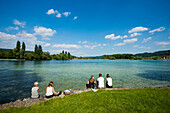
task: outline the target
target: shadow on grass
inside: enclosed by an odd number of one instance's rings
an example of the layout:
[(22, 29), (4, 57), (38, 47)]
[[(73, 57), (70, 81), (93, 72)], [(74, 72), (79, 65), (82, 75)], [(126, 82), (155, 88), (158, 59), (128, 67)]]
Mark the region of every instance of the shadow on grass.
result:
[(161, 71), (153, 70), (149, 70), (144, 73), (137, 74), (136, 76), (142, 77), (148, 79), (162, 81), (166, 81), (170, 82), (170, 71)]
[(0, 69), (0, 100), (0, 104), (1, 104), (17, 100), (18, 99), (22, 99), (26, 97), (30, 97), (31, 93), (31, 89), (35, 81), (41, 82), (42, 80), (42, 78), (36, 75), (38, 74), (36, 73), (31, 70), (12, 70), (4, 69)]

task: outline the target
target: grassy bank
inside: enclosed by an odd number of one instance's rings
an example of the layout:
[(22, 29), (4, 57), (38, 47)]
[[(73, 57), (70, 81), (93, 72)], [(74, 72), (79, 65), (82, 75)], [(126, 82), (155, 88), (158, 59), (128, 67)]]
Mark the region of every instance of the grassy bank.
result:
[(162, 113), (166, 112), (170, 112), (169, 105), (170, 107), (170, 90), (168, 89), (130, 89), (126, 90), (100, 90), (97, 92), (86, 92), (79, 94), (72, 95), (61, 98), (54, 99), (40, 103), (41, 104), (30, 106), (30, 107), (10, 108), (5, 110), (1, 110), (0, 112), (17, 112), (15, 113), (22, 112), (33, 112), (31, 113), (39, 112), (43, 112), (41, 113), (48, 112), (68, 112), (72, 113), (77, 112), (85, 112), (83, 113), (90, 112), (118, 112), (116, 113), (125, 112), (151, 112), (155, 113), (158, 112)]

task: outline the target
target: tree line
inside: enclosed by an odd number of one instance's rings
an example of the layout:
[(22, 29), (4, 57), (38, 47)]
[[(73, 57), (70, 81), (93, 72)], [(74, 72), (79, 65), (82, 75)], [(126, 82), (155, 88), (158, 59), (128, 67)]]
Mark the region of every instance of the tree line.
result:
[(41, 45), (37, 45), (37, 43), (34, 48), (34, 51), (26, 51), (26, 46), (24, 42), (22, 42), (22, 48), (21, 45), (20, 41), (17, 41), (16, 46), (16, 48), (12, 49), (11, 49), (8, 51), (6, 51), (0, 50), (0, 58), (3, 59), (14, 59), (29, 60), (53, 60), (51, 59), (58, 60), (67, 60), (75, 58), (68, 52), (63, 50), (60, 54), (49, 55), (51, 54), (48, 52), (43, 52), (42, 46)]
[(134, 59), (133, 54), (115, 54), (111, 55), (103, 55), (102, 59), (108, 59), (112, 60), (119, 59), (133, 59), (133, 57)]

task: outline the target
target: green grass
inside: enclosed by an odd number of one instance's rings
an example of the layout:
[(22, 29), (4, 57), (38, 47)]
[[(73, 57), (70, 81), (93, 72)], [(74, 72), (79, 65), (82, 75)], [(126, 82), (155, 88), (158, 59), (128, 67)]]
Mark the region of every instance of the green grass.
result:
[(31, 107), (10, 108), (5, 110), (1, 110), (0, 112), (17, 112), (15, 113), (24, 112), (40, 113), (49, 112), (51, 113), (56, 112), (66, 112), (73, 113), (77, 112), (79, 113), (84, 112), (82, 113), (95, 112), (108, 112), (112, 113), (137, 112), (158, 113), (156, 112), (163, 113), (170, 113), (170, 90), (168, 89), (130, 89), (128, 90), (111, 90), (113, 91), (100, 90), (97, 92), (84, 92), (84, 93), (67, 96), (63, 98), (54, 99), (40, 103), (41, 104), (30, 106)]

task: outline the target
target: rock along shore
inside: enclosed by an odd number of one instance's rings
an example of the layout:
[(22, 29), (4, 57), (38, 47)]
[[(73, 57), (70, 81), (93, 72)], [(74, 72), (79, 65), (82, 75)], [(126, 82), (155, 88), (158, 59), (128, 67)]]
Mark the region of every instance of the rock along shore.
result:
[[(41, 102), (47, 101), (51, 99), (58, 98), (63, 98), (65, 95), (63, 93), (59, 96), (55, 96), (49, 99), (44, 98), (44, 96), (42, 96), (38, 99), (35, 99), (25, 98), (22, 100), (17, 100), (14, 102), (7, 103), (0, 105), (0, 110), (2, 109), (6, 109), (12, 107), (27, 107), (35, 104), (39, 104)], [(122, 87), (118, 87), (116, 88), (106, 88), (103, 90), (116, 90), (131, 89), (145, 89), (143, 88), (128, 88)], [(71, 91), (71, 94), (78, 94), (84, 92), (93, 91), (90, 89), (84, 89), (80, 90), (75, 90)], [(170, 89), (170, 86), (166, 86), (168, 87), (155, 87), (161, 89), (166, 88)], [(153, 88), (154, 90), (154, 87), (144, 87), (147, 88)]]

